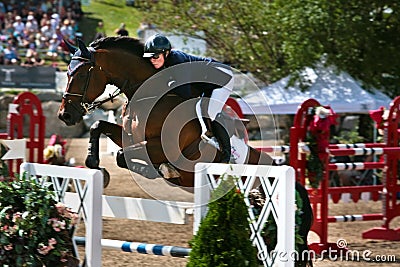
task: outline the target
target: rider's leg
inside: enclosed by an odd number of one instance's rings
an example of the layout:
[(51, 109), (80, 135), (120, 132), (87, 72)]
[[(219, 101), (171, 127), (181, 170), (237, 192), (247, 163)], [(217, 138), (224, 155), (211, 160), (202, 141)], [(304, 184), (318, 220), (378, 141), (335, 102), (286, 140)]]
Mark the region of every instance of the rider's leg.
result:
[(231, 151), (230, 138), (228, 133), (222, 123), (218, 121), (221, 116), (220, 114), (223, 108), (225, 103), (229, 97), (233, 89), (234, 82), (232, 70), (220, 67), (219, 69), (229, 74), (232, 77), (228, 83), (221, 88), (214, 89), (211, 95), (208, 106), (208, 114), (211, 120), (211, 124), (212, 130), (221, 147), (220, 147), (222, 155), (221, 160), (222, 163), (229, 163), (231, 156)]
[(221, 158), (221, 163), (228, 163), (230, 162), (231, 154), (231, 150), (230, 137), (226, 129), (219, 118), (222, 118), (221, 113), (219, 113), (216, 119), (211, 122), (211, 129), (218, 142), (220, 146)]

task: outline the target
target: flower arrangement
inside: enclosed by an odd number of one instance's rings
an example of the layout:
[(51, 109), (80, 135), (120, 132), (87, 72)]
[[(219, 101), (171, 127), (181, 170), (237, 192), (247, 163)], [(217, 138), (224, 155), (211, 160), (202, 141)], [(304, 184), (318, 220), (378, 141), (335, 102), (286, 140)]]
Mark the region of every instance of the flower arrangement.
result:
[(329, 108), (320, 106), (315, 108), (310, 121), (308, 125), (308, 133), (305, 141), (307, 146), (306, 150), (303, 146), (302, 150), (307, 152), (306, 174), (309, 180), (311, 187), (318, 188), (320, 183), (324, 176), (325, 164), (329, 156), (327, 149), (329, 145), (330, 137), (330, 127), (336, 123), (336, 114)]
[(62, 204), (55, 201), (54, 196), (54, 192), (46, 186), (40, 185), (35, 178), (23, 177), (11, 178), (4, 174), (6, 169), (2, 167), (2, 173), (0, 176), (0, 266), (44, 266), (48, 267), (75, 266), (79, 266), (79, 260), (73, 256), (73, 246), (71, 236), (69, 231), (77, 221), (78, 215)]
[(43, 151), (45, 162), (46, 163), (54, 165), (62, 165), (66, 164), (66, 160), (65, 156), (66, 150), (65, 145), (66, 147), (66, 142), (61, 136), (54, 134), (50, 137), (50, 138), (48, 146)]

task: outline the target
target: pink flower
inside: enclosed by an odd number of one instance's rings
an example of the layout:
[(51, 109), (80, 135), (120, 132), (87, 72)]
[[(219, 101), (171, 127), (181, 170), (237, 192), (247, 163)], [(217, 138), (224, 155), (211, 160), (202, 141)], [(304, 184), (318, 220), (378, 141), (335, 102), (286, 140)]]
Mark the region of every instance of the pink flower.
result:
[(48, 220), (48, 224), (51, 225), (56, 232), (60, 232), (60, 231), (65, 229), (66, 224), (65, 221), (60, 221), (56, 218), (52, 218)]
[(56, 245), (57, 243), (56, 239), (54, 238), (50, 238), (48, 241), (49, 245)]
[(22, 218), (22, 213), (20, 212), (16, 212), (13, 216), (13, 217), (12, 221), (15, 222), (16, 222)]
[(39, 248), (37, 249), (38, 253), (42, 254), (43, 255), (47, 255), (49, 251), (48, 246), (45, 246), (42, 242), (40, 245), (39, 243)]
[[(55, 239), (54, 238), (50, 238), (52, 239), (49, 239), (49, 243), (48, 246), (47, 246), (42, 243), (39, 244), (39, 248), (37, 249), (38, 253), (43, 254), (41, 255), (46, 255), (52, 250), (55, 248), (55, 247), (52, 245), (57, 243)], [(51, 242), (53, 244), (50, 244), (50, 240)]]
[(4, 246), (4, 249), (7, 251), (9, 251), (13, 249), (13, 245), (11, 244), (7, 244), (9, 245)]

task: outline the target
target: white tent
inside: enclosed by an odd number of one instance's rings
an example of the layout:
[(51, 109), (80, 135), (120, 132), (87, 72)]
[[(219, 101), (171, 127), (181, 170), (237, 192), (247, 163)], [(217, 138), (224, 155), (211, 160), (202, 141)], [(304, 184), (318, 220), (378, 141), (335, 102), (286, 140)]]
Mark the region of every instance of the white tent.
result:
[(314, 98), (322, 104), (331, 106), (336, 113), (366, 113), (370, 110), (379, 108), (380, 106), (389, 107), (391, 100), (387, 95), (377, 91), (374, 95), (361, 88), (360, 84), (345, 72), (336, 73), (333, 68), (323, 68), (313, 69), (307, 68), (305, 72), (311, 83), (309, 88), (303, 93), (297, 85), (286, 88), (290, 77), (284, 78), (275, 83), (254, 92), (248, 94), (238, 101), (245, 115), (270, 114), (296, 114), (299, 105), (309, 98)]

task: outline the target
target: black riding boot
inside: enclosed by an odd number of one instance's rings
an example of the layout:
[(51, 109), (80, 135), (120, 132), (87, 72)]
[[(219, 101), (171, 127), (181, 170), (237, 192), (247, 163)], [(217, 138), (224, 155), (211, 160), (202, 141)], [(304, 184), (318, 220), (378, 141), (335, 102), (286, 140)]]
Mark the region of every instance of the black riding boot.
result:
[(230, 162), (231, 154), (231, 149), (230, 138), (228, 133), (224, 126), (217, 121), (217, 120), (220, 115), (218, 115), (216, 120), (212, 121), (211, 124), (212, 131), (218, 142), (220, 146), (221, 154), (221, 163), (228, 163)]

